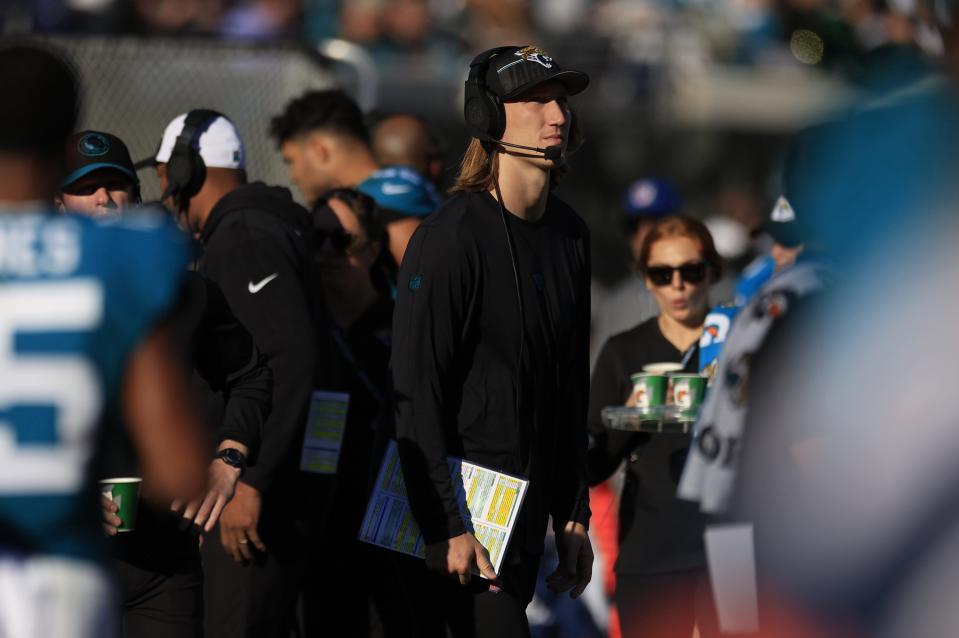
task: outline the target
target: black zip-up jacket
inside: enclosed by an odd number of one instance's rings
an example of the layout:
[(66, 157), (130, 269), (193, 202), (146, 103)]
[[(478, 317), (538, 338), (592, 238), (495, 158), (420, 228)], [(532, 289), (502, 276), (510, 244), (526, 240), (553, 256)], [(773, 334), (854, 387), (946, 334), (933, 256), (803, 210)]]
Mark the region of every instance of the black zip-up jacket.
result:
[(217, 445), (225, 439), (237, 440), (249, 448), (247, 462), (250, 467), (256, 463), (263, 426), (271, 411), (272, 373), (264, 357), (258, 351), (251, 335), (233, 314), (224, 296), (214, 282), (192, 271), (185, 280), (184, 289), (188, 298), (183, 316), (179, 321), (184, 324), (189, 344), (188, 348), (195, 373), (193, 383), (194, 392), (200, 399)]
[(272, 412), (263, 429), (258, 463), (245, 474), (243, 481), (265, 493), (279, 476), (295, 476), (299, 466), (299, 455), (311, 392), (317, 379), (317, 359), (329, 350), (322, 346), (328, 333), (322, 299), (310, 292), (316, 289), (316, 272), (310, 249), (310, 228), (307, 210), (294, 202), (287, 188), (267, 186), (258, 182), (239, 187), (225, 196), (217, 203), (206, 222), (200, 237), (204, 250), (201, 271), (218, 285), (235, 315), (250, 333), (273, 372)]
[[(411, 507), (427, 543), (437, 543), (465, 532), (454, 496), (446, 458), (450, 454), (510, 474), (528, 477), (530, 483), (511, 546), (536, 554), (542, 553), (548, 516), (560, 527), (570, 520), (588, 524), (589, 513), (585, 474), (586, 424), (588, 397), (589, 229), (569, 206), (551, 195), (541, 220), (528, 222), (509, 214), (523, 301), (525, 325), (521, 327), (514, 274), (498, 203), (487, 193), (458, 193), (420, 226), (411, 239), (398, 277), (398, 294), (394, 316), (392, 361), (398, 446)], [(521, 330), (525, 330), (522, 362), (519, 358)]]

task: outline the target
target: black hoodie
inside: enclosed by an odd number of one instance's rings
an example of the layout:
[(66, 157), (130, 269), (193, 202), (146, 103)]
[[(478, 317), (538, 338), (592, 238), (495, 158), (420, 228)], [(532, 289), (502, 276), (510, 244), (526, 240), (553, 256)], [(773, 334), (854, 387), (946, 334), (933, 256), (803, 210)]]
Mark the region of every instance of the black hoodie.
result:
[(244, 475), (244, 481), (265, 494), (278, 477), (295, 475), (299, 466), (299, 455), (311, 392), (320, 378), (317, 364), (324, 356), (329, 333), (322, 297), (313, 294), (316, 272), (310, 249), (310, 227), (307, 210), (293, 201), (288, 189), (268, 186), (258, 182), (239, 187), (222, 198), (208, 217), (200, 238), (205, 248), (201, 271), (218, 285), (235, 315), (251, 334), (260, 352), (264, 354), (273, 373), (273, 411), (264, 426), (258, 462)]

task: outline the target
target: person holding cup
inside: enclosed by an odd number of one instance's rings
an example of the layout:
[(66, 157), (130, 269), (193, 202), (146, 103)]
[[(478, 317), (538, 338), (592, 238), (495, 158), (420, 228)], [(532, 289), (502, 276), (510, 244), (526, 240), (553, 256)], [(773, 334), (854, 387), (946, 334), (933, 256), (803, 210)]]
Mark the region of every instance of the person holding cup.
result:
[(722, 262), (707, 228), (701, 222), (686, 216), (668, 216), (657, 221), (644, 240), (637, 267), (657, 304), (660, 314), (610, 338), (602, 347), (592, 378), (589, 409), (590, 447), (588, 454), (588, 472), (591, 485), (607, 480), (626, 460), (625, 482), (619, 508), (619, 554), (616, 563), (617, 586), (615, 596), (624, 637), (648, 635), (688, 638), (696, 625), (702, 638), (719, 633), (708, 587), (702, 536), (704, 521), (696, 506), (676, 498), (677, 485), (690, 445), (689, 433), (643, 433), (606, 429), (600, 415), (602, 408), (613, 405), (636, 405), (633, 376), (670, 369), (680, 372), (697, 372), (698, 344), (709, 305), (707, 297), (710, 284), (719, 278)]

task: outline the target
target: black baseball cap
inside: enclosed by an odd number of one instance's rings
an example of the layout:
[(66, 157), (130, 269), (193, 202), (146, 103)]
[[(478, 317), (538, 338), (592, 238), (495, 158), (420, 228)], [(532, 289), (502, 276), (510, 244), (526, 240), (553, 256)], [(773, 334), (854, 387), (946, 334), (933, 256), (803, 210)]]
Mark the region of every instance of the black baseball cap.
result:
[(808, 239), (808, 229), (799, 219), (790, 201), (783, 195), (777, 199), (769, 216), (763, 227), (775, 242), (783, 246), (791, 248), (801, 245)]
[(70, 138), (67, 149), (67, 175), (60, 185), (65, 188), (86, 175), (100, 169), (114, 169), (129, 177), (135, 186), (140, 183), (129, 152), (126, 146), (118, 137), (106, 132), (87, 130), (75, 134)]
[(569, 95), (574, 95), (584, 90), (589, 83), (589, 76), (582, 71), (570, 70), (563, 70), (553, 58), (538, 46), (512, 46), (496, 55), (490, 60), (485, 81), (490, 90), (503, 100), (514, 99), (538, 85), (553, 80), (561, 82), (566, 88)]

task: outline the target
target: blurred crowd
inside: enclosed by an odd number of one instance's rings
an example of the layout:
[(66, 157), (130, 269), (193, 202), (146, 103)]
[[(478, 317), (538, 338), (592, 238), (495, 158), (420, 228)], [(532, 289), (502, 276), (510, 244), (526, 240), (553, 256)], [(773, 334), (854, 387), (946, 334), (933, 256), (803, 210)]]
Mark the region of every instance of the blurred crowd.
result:
[(541, 41), (557, 52), (572, 54), (578, 49), (612, 55), (633, 65), (656, 66), (667, 64), (694, 66), (715, 63), (757, 65), (808, 64), (847, 72), (855, 67), (860, 52), (887, 42), (916, 42), (934, 53), (942, 48), (936, 31), (913, 19), (912, 3), (879, 0), (350, 0), (17, 0), (6, 3), (6, 19), (27, 20), (39, 32), (162, 35), (212, 35), (226, 38), (295, 40), (310, 43), (339, 37), (364, 47), (381, 64), (415, 73), (416, 66), (451, 75), (456, 66), (442, 61), (504, 42)]

